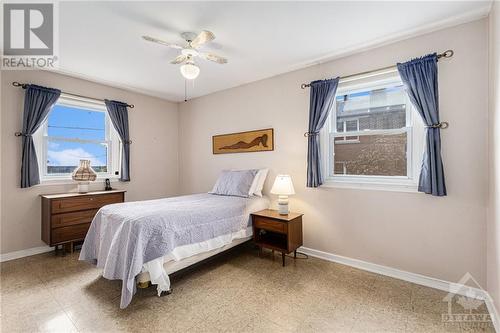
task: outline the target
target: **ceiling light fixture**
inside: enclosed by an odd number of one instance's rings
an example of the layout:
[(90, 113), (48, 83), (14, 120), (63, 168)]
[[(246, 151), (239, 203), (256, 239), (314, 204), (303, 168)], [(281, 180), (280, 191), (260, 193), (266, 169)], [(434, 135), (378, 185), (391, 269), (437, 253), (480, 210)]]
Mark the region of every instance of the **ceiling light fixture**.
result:
[(184, 78), (189, 79), (187, 80), (192, 80), (197, 78), (200, 72), (200, 71), (199, 67), (195, 65), (193, 61), (188, 61), (188, 62), (180, 67), (180, 71)]

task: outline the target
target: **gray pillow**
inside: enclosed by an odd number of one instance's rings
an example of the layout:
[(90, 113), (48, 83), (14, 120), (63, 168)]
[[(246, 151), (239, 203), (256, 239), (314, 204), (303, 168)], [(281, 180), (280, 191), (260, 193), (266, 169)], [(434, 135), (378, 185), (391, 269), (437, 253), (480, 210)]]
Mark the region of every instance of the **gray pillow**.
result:
[(210, 194), (244, 197), (249, 197), (249, 190), (258, 171), (258, 169), (252, 169), (250, 170), (240, 170), (236, 171), (224, 170), (219, 177)]

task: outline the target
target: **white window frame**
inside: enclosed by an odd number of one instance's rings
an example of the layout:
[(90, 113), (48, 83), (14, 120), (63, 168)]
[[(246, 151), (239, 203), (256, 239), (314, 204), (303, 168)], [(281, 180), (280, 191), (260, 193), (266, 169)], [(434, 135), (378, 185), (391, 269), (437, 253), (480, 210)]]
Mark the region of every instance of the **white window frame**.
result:
[[(417, 192), (420, 169), (423, 154), (425, 127), (408, 98), (406, 96), (406, 107), (410, 109), (406, 113), (406, 126), (400, 129), (366, 130), (354, 132), (336, 132), (336, 103), (334, 103), (324, 127), (320, 133), (320, 138), (322, 153), (322, 171), (326, 178), (323, 186), (327, 187), (378, 190), (410, 192)], [(354, 175), (334, 174), (334, 137), (345, 137), (347, 133), (349, 137), (356, 136), (407, 133), (407, 176), (388, 176)], [(345, 80), (340, 80), (336, 96), (348, 94), (358, 91), (381, 88), (395, 82), (401, 81), (397, 70), (389, 70), (362, 77), (356, 77)]]
[[(122, 143), (118, 134), (112, 124), (104, 102), (62, 94), (61, 95), (55, 105), (60, 105), (96, 111), (105, 113), (105, 141), (108, 145), (107, 154), (107, 173), (97, 173), (97, 181), (108, 178), (113, 181), (117, 181), (120, 178), (121, 148)], [(91, 140), (74, 138), (56, 137), (49, 137), (48, 134), (48, 116), (33, 136), (39, 169), (40, 181), (40, 185), (54, 185), (74, 183), (71, 178), (71, 174), (47, 174), (47, 158), (48, 144), (51, 139), (55, 139), (69, 142), (90, 143), (101, 143), (104, 141), (98, 140)], [(118, 170), (118, 174), (114, 173)]]

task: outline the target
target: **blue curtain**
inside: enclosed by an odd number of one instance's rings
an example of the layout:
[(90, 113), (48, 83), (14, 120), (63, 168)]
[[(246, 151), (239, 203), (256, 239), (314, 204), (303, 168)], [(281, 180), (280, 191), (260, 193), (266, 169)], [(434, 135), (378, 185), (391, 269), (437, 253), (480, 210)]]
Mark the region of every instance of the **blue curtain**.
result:
[(339, 79), (338, 77), (334, 79), (314, 81), (310, 83), (310, 100), (309, 121), (308, 134), (307, 132), (308, 142), (307, 169), (307, 187), (318, 187), (323, 184), (323, 178), (321, 170), (321, 160), (319, 136), (319, 132), (324, 125), (326, 120), (335, 100), (335, 96), (338, 85)]
[(59, 97), (62, 91), (55, 89), (47, 88), (35, 85), (27, 85), (25, 93), (24, 107), (21, 137), (22, 135), (22, 150), (21, 173), (21, 188), (31, 187), (40, 183), (38, 163), (34, 144), (32, 136), (37, 130), (46, 118), (52, 107)]
[(426, 125), (426, 143), (419, 181), (418, 191), (437, 196), (447, 196), (443, 166), (441, 155), (441, 142), (440, 133), (441, 125), (439, 117), (438, 88), (437, 55), (435, 53), (397, 65), (398, 70), (410, 99)]
[(105, 102), (107, 110), (113, 125), (116, 130), (122, 141), (122, 149), (121, 172), (120, 181), (130, 181), (130, 145), (131, 143), (129, 135), (128, 112), (127, 108), (127, 104), (122, 102), (107, 100), (106, 98)]

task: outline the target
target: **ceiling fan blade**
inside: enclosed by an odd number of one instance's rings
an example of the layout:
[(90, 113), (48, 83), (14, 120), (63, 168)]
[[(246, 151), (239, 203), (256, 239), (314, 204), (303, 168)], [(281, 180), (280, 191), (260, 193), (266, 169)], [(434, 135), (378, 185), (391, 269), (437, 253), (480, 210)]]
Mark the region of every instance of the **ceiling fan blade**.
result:
[(191, 45), (193, 48), (197, 48), (206, 43), (211, 41), (215, 39), (215, 35), (211, 32), (206, 30), (203, 30), (192, 42), (191, 40)]
[(175, 58), (175, 59), (170, 62), (172, 64), (179, 64), (185, 61), (188, 57), (185, 55), (180, 55)]
[(204, 59), (215, 62), (220, 64), (224, 64), (228, 63), (228, 62), (227, 58), (222, 57), (214, 54), (208, 53), (198, 53), (200, 54), (198, 55)]
[(142, 36), (143, 39), (147, 41), (156, 43), (176, 49), (183, 49), (183, 47), (176, 44), (169, 43), (159, 39), (153, 37), (147, 36)]

